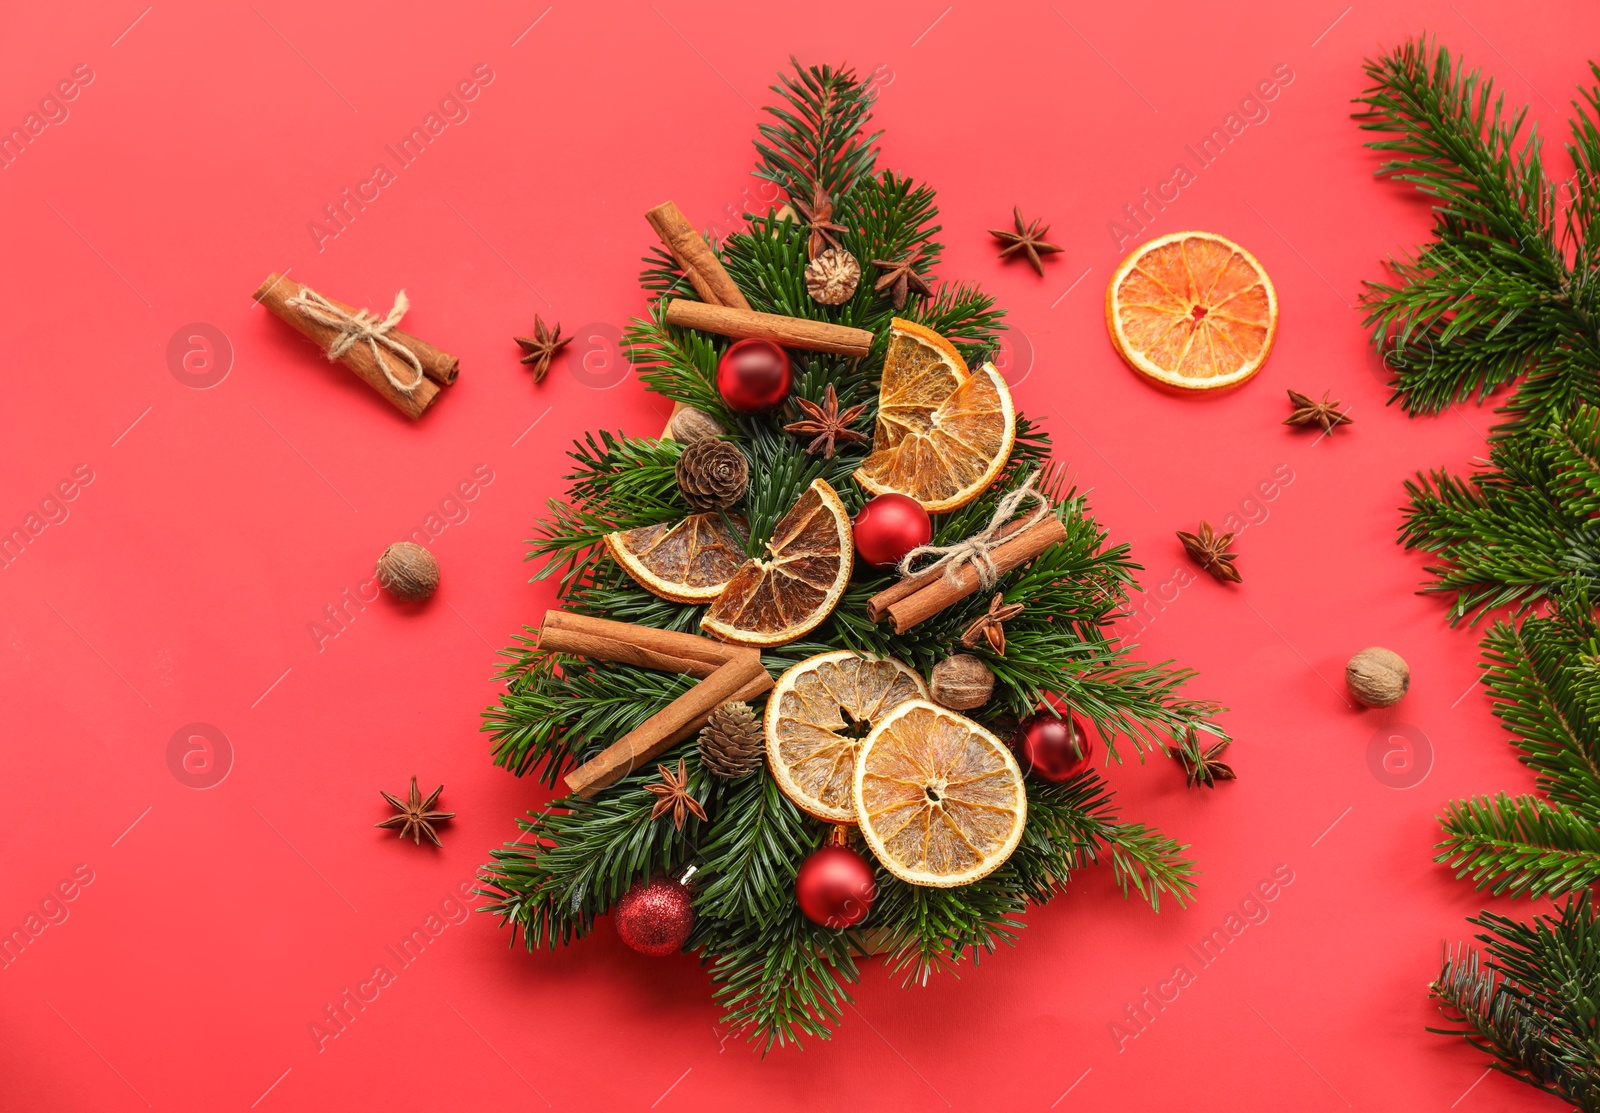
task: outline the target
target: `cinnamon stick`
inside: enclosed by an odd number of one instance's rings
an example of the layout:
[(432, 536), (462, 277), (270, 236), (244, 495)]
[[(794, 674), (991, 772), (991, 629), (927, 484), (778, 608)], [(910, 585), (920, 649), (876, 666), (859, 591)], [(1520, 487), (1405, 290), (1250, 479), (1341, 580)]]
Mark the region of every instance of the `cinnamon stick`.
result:
[[(415, 421), (436, 400), (442, 384), (453, 382), (459, 371), (459, 360), (396, 328), (388, 333), (395, 341), (411, 349), (422, 365), (425, 378), (409, 393), (396, 388), (386, 377), (369, 344), (353, 344), (339, 360), (398, 409)], [(286, 304), (306, 288), (297, 281), (273, 272), (252, 296), (272, 313), (325, 351), (341, 335), (337, 328), (322, 323)], [(395, 355), (380, 347), (380, 356), (401, 382), (409, 382), (416, 374), (415, 369)], [(334, 306), (353, 315), (357, 310), (333, 298), (327, 298)]]
[(667, 306), (665, 317), (668, 324), (699, 329), (731, 337), (765, 339), (786, 347), (835, 353), (850, 356), (863, 357), (869, 353), (874, 334), (867, 330), (818, 321), (708, 304), (680, 298), (672, 300)]
[(539, 649), (629, 664), (704, 678), (743, 650), (731, 645), (695, 635), (646, 627), (557, 610), (548, 610), (544, 616), (539, 635)]
[(756, 650), (741, 649), (706, 678), (596, 756), (564, 777), (569, 790), (584, 799), (590, 798), (634, 769), (656, 757), (703, 725), (713, 710), (730, 699), (747, 698), (771, 687), (773, 682)]
[(748, 309), (748, 303), (712, 249), (672, 201), (667, 201), (647, 211), (646, 218), (680, 266), (701, 300), (710, 304)]
[[(969, 564), (960, 569), (953, 581), (941, 574), (906, 597), (889, 605), (887, 609), (896, 633), (901, 633), (978, 590), (980, 580), (977, 570)], [(1029, 561), (1051, 546), (1066, 538), (1066, 528), (1059, 518), (1052, 515), (1022, 531), (994, 550), (991, 556), (998, 572), (1005, 573)]]
[[(908, 597), (934, 580), (944, 575), (944, 567), (931, 567), (901, 580), (870, 598), (867, 604), (868, 617), (875, 622), (880, 620), (892, 604)], [(996, 529), (993, 542), (1001, 541), (1022, 529), (1027, 521), (1027, 517), (1018, 517), (1004, 524)]]

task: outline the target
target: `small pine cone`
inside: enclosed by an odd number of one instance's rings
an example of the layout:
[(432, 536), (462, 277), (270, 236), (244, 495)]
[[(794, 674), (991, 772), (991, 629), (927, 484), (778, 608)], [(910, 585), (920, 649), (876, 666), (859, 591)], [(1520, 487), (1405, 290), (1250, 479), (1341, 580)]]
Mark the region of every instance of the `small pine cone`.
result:
[(805, 269), (805, 278), (808, 291), (814, 300), (822, 304), (837, 305), (849, 300), (856, 292), (861, 272), (859, 262), (849, 252), (836, 248), (830, 248), (817, 256)]
[(764, 726), (748, 704), (741, 702), (727, 702), (713, 712), (699, 734), (698, 746), (702, 764), (716, 776), (727, 779), (745, 776), (761, 766), (765, 750)]
[(691, 443), (684, 448), (676, 467), (676, 480), (682, 494), (691, 505), (702, 510), (733, 506), (743, 498), (748, 484), (748, 463), (743, 453), (731, 442), (706, 437)]
[(668, 425), (667, 434), (673, 439), (685, 444), (712, 437), (719, 437), (725, 434), (727, 430), (711, 416), (698, 409), (688, 406), (681, 406), (672, 417)]
[(983, 661), (971, 654), (958, 653), (940, 662), (933, 669), (930, 688), (933, 699), (942, 705), (957, 710), (966, 710), (982, 706), (990, 699), (996, 680), (994, 673)]

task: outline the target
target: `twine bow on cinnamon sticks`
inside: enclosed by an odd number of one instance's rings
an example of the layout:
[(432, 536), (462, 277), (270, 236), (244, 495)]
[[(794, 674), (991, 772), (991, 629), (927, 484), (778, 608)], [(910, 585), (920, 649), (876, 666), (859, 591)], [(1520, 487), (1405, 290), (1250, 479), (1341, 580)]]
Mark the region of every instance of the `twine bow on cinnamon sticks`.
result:
[(319, 347), (330, 360), (340, 362), (412, 420), (420, 417), (458, 376), (459, 360), (426, 342), (397, 327), (410, 302), (402, 290), (385, 316), (353, 307), (318, 292), (286, 276), (274, 273), (254, 292), (254, 299)]
[[(899, 634), (979, 590), (992, 588), (1002, 575), (1030, 561), (1066, 537), (1065, 525), (1053, 512), (1048, 498), (1034, 488), (1036, 474), (1031, 474), (1019, 486), (1004, 497), (984, 530), (952, 546), (922, 546), (908, 554), (899, 567), (904, 579), (867, 601), (868, 616), (875, 622), (887, 614)], [(937, 555), (935, 562), (913, 574), (910, 567), (919, 557)], [(1031, 512), (1023, 517), (1012, 517), (1030, 500), (1034, 504)]]
[[(409, 396), (427, 378), (417, 355), (390, 334), (409, 308), (409, 301), (403, 289), (399, 291), (387, 316), (380, 318), (364, 308), (351, 315), (314, 290), (303, 287), (300, 294), (287, 300), (285, 304), (298, 309), (308, 317), (339, 331), (325, 351), (329, 362), (336, 362), (355, 344), (364, 341), (370, 346), (374, 359), (391, 385)], [(390, 361), (381, 360), (380, 345), (406, 361), (415, 373), (410, 382), (402, 382), (391, 368)]]
[[(1034, 525), (1045, 517), (1052, 508), (1049, 500), (1033, 487), (1038, 472), (1030, 472), (1023, 482), (1000, 501), (985, 530), (951, 546), (922, 545), (912, 550), (896, 566), (902, 577), (912, 577), (912, 567), (922, 557), (935, 554), (938, 559), (922, 568), (923, 573), (942, 569), (945, 578), (953, 581), (969, 562), (977, 571), (981, 588), (987, 590), (993, 587), (1000, 574), (993, 556), (995, 549), (1006, 536)], [(1026, 519), (1012, 520), (1025, 501), (1032, 501), (1035, 507)]]

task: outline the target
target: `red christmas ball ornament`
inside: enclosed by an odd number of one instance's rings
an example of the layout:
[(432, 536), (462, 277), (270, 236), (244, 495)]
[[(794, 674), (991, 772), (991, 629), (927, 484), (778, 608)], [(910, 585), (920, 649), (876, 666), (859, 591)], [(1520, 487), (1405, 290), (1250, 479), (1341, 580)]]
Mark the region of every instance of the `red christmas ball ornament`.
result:
[(843, 845), (831, 844), (818, 849), (802, 863), (796, 878), (796, 896), (802, 912), (815, 923), (836, 930), (852, 927), (867, 916), (877, 892), (872, 869), (859, 853)]
[(616, 905), (615, 922), (619, 936), (630, 948), (647, 955), (660, 957), (679, 952), (689, 936), (695, 920), (689, 888), (677, 881), (664, 876), (636, 882)]
[(855, 547), (863, 562), (876, 567), (889, 567), (895, 565), (910, 551), (932, 540), (932, 523), (928, 512), (915, 500), (903, 494), (887, 493), (871, 498), (853, 520), (853, 534)]
[(1013, 747), (1025, 775), (1033, 773), (1050, 782), (1065, 781), (1088, 767), (1092, 754), (1092, 743), (1069, 709), (1062, 707), (1061, 717), (1043, 711), (1026, 719), (1019, 725)]
[(792, 368), (790, 359), (782, 347), (765, 339), (747, 338), (736, 341), (722, 355), (717, 366), (716, 383), (722, 399), (735, 412), (747, 414), (763, 412), (779, 405), (789, 394), (792, 383)]

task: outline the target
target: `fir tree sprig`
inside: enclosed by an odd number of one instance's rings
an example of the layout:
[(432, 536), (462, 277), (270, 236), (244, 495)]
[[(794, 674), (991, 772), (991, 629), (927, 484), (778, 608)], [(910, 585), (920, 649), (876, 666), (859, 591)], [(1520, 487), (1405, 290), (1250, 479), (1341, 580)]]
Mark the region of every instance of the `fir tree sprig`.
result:
[(1454, 595), (1451, 621), (1506, 610), (1484, 639), (1484, 681), (1523, 761), (1535, 770), (1541, 795), (1496, 794), (1452, 802), (1445, 811), (1438, 860), (1492, 892), (1542, 897), (1576, 892), (1557, 913), (1526, 924), (1487, 911), (1472, 919), (1485, 951), (1450, 950), (1433, 988), (1454, 1033), (1495, 1058), (1492, 1067), (1587, 1110), (1600, 1110), (1600, 1041), (1600, 935), (1589, 890), (1600, 878), (1600, 647), (1591, 600), (1600, 586), (1600, 532), (1594, 525), (1600, 489), (1600, 364), (1597, 214), (1600, 210), (1600, 66), (1574, 103), (1567, 150), (1579, 172), (1560, 187), (1549, 178), (1526, 109), (1509, 110), (1491, 82), (1425, 37), (1368, 63), (1361, 126), (1384, 137), (1368, 145), (1391, 156), (1378, 171), (1414, 185), (1434, 201), (1434, 237), (1408, 260), (1392, 261), (1394, 283), (1371, 283), (1364, 301), (1375, 344), (1396, 372), (1394, 397), (1413, 413), (1427, 413), (1516, 384), (1491, 435), (1491, 458), (1467, 480), (1439, 471), (1410, 482), (1402, 543), (1437, 555), (1426, 590)]
[(809, 199), (814, 185), (835, 196), (848, 194), (874, 170), (879, 133), (863, 134), (869, 123), (873, 95), (849, 67), (816, 66), (807, 68), (791, 57), (794, 74), (783, 74), (772, 88), (786, 104), (766, 107), (773, 120), (757, 125), (761, 138), (755, 143), (760, 160), (755, 176), (772, 182), (794, 196)]
[(1508, 110), (1491, 81), (1427, 38), (1408, 42), (1365, 66), (1371, 84), (1356, 101), (1366, 108), (1355, 117), (1364, 129), (1382, 136), (1368, 145), (1389, 156), (1377, 171), (1413, 185), (1435, 202), (1434, 240), (1409, 260), (1394, 261), (1395, 283), (1371, 283), (1364, 301), (1375, 342), (1396, 373), (1396, 398), (1413, 413), (1431, 413), (1526, 377), (1494, 435), (1501, 440), (1541, 430), (1580, 401), (1600, 403), (1599, 304), (1591, 264), (1577, 274), (1567, 259), (1590, 263), (1597, 245), (1588, 241), (1598, 182), (1589, 172), (1600, 152), (1594, 123), (1600, 91), (1588, 89), (1574, 105), (1572, 153), (1581, 171), (1573, 186), (1580, 200), (1558, 234), (1556, 186), (1545, 173), (1538, 131), (1526, 125), (1527, 109)]
[(1485, 946), (1482, 952), (1459, 947), (1446, 952), (1440, 974), (1430, 987), (1449, 1026), (1430, 1030), (1463, 1038), (1472, 1046), (1494, 1057), (1490, 1067), (1568, 1102), (1585, 1113), (1600, 1111), (1600, 1040), (1596, 1031), (1596, 1015), (1600, 1008), (1600, 921), (1589, 898), (1571, 897), (1552, 915), (1540, 915), (1527, 924), (1487, 911), (1469, 920), (1484, 930), (1475, 937)]
[(1600, 409), (1581, 405), (1571, 415), (1557, 421), (1540, 436), (1501, 441), (1492, 446), (1488, 465), (1464, 480), (1441, 471), (1423, 475), (1405, 485), (1411, 500), (1400, 535), (1404, 545), (1444, 556), (1447, 562), (1426, 567), (1434, 579), (1424, 590), (1455, 595), (1449, 618), (1454, 622), (1509, 606), (1524, 610), (1567, 589), (1578, 588), (1600, 598), (1600, 529), (1594, 518), (1600, 503)]

